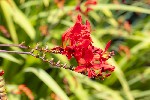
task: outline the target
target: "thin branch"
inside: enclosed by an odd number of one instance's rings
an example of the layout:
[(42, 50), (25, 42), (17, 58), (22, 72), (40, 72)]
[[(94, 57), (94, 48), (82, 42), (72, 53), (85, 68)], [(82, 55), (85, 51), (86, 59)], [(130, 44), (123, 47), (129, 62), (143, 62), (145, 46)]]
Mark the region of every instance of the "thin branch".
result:
[[(61, 64), (60, 61), (54, 62), (53, 59), (54, 61), (53, 57), (51, 60), (45, 59), (45, 57), (43, 56), (39, 56), (39, 54), (35, 55), (34, 53), (33, 55), (34, 50), (32, 50), (29, 52), (24, 52), (14, 51), (0, 50), (0, 53), (10, 53), (21, 54), (25, 54), (33, 56), (33, 57), (41, 59), (43, 62), (48, 62), (50, 65), (55, 66), (57, 66), (54, 68), (61, 68), (68, 69), (72, 71), (74, 71), (74, 67), (72, 66), (67, 67), (67, 66), (66, 62), (65, 64)], [(79, 73), (87, 76), (89, 76), (83, 73)]]
[(29, 52), (25, 52), (13, 51), (1, 50), (0, 49), (0, 53), (11, 53), (20, 54), (24, 54), (31, 55), (33, 53)]
[(27, 49), (30, 47), (23, 45), (23, 43), (19, 44), (0, 44), (0, 47), (13, 47), (11, 46), (16, 47)]

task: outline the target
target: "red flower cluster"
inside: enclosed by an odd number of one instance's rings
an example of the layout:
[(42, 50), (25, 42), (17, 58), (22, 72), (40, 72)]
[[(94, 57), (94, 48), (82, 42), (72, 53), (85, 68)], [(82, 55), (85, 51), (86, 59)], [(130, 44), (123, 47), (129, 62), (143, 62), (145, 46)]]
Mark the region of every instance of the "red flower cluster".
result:
[(75, 69), (76, 72), (79, 72), (87, 75), (91, 78), (95, 78), (101, 76), (102, 78), (107, 77), (110, 75), (110, 72), (114, 71), (115, 66), (109, 65), (106, 61), (115, 53), (111, 52), (107, 52), (107, 51), (110, 46), (111, 41), (108, 42), (105, 48), (105, 50), (103, 50), (92, 45), (92, 40), (90, 36), (91, 28), (90, 24), (87, 20), (85, 25), (83, 24), (82, 23), (82, 19), (80, 15), (78, 15), (77, 20), (74, 26), (70, 28), (64, 33), (62, 37), (63, 47), (62, 54), (66, 55), (69, 58), (67, 59), (71, 59), (73, 57), (75, 58), (78, 64), (78, 65)]
[(98, 4), (97, 3), (97, 0), (87, 0), (84, 5), (86, 8), (84, 12), (81, 8), (81, 4), (77, 5), (75, 9), (76, 10), (80, 12), (85, 15), (87, 15), (90, 10), (91, 12), (92, 8), (89, 6), (94, 5)]

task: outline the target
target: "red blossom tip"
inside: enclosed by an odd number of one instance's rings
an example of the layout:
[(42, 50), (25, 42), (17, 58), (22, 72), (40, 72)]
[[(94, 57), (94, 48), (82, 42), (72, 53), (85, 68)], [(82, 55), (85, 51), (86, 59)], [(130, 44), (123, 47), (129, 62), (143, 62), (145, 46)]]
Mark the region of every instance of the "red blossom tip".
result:
[(89, 21), (87, 19), (86, 21), (86, 25), (90, 33), (91, 29), (91, 26)]
[(0, 76), (3, 76), (4, 72), (2, 69), (0, 72)]
[(111, 39), (106, 45), (104, 52), (105, 51), (107, 51), (111, 44)]
[(97, 3), (97, 0), (87, 0), (85, 4), (85, 6), (94, 5), (98, 4)]
[(82, 22), (82, 18), (81, 15), (78, 15), (77, 18), (77, 22), (81, 23)]
[(75, 9), (77, 11), (81, 11), (80, 5), (77, 5)]

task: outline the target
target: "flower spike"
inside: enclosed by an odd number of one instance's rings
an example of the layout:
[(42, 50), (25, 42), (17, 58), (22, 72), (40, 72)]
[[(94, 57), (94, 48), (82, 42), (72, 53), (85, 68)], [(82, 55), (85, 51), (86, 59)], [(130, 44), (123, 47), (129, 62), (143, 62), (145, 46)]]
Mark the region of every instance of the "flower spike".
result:
[(68, 59), (75, 58), (78, 64), (78, 66), (74, 68), (74, 71), (81, 73), (88, 76), (89, 78), (93, 78), (102, 77), (102, 79), (111, 75), (111, 72), (113, 72), (115, 67), (107, 63), (107, 61), (113, 54), (113, 52), (109, 52), (109, 53), (106, 52), (110, 46), (111, 42), (111, 40), (107, 43), (105, 49), (103, 50), (92, 45), (92, 39), (90, 35), (91, 33), (91, 28), (90, 24), (88, 20), (87, 19), (86, 24), (82, 24), (82, 17), (79, 15), (78, 14), (76, 22), (73, 27), (71, 27), (63, 34), (62, 39), (63, 47), (58, 47), (56, 48), (61, 48), (63, 49), (61, 53), (61, 54), (66, 55)]

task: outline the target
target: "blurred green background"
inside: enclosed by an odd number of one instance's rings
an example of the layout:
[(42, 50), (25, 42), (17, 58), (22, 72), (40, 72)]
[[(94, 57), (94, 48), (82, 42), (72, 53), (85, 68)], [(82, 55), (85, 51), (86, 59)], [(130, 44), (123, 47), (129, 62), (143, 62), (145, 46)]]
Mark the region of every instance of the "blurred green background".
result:
[[(24, 94), (16, 94), (14, 91), (18, 90), (18, 85), (23, 84), (30, 88), (33, 93), (35, 100), (150, 100), (150, 0), (97, 0), (98, 4), (92, 6), (93, 10), (88, 13), (88, 17), (82, 14), (83, 22), (87, 19), (89, 20), (92, 26), (92, 36), (94, 43), (97, 47), (104, 48), (106, 43), (110, 40), (112, 40), (112, 44), (109, 50), (115, 50), (115, 56), (109, 60), (109, 63), (115, 66), (115, 70), (112, 75), (104, 80), (92, 79), (74, 72), (60, 68), (55, 68), (55, 67), (43, 62), (40, 60), (28, 55), (11, 54), (5, 53), (0, 53), (0, 68), (5, 71), (4, 77), (6, 85), (8, 100), (28, 100), (28, 97)], [(43, 46), (47, 45), (51, 48), (58, 45), (61, 45), (61, 37), (64, 32), (70, 27), (74, 24), (76, 17), (80, 12), (74, 10), (78, 4), (80, 0), (0, 0), (0, 44), (18, 44), (24, 41), (26, 45), (33, 47), (38, 43)], [(75, 65), (74, 61), (68, 61), (65, 56), (58, 55), (54, 55), (48, 55), (49, 60), (52, 56), (56, 61), (60, 60), (62, 63), (66, 63), (69, 65)], [(0, 50), (27, 51), (16, 47), (0, 47)], [(83, 5), (85, 1), (83, 0), (81, 1), (82, 9), (85, 9)]]

